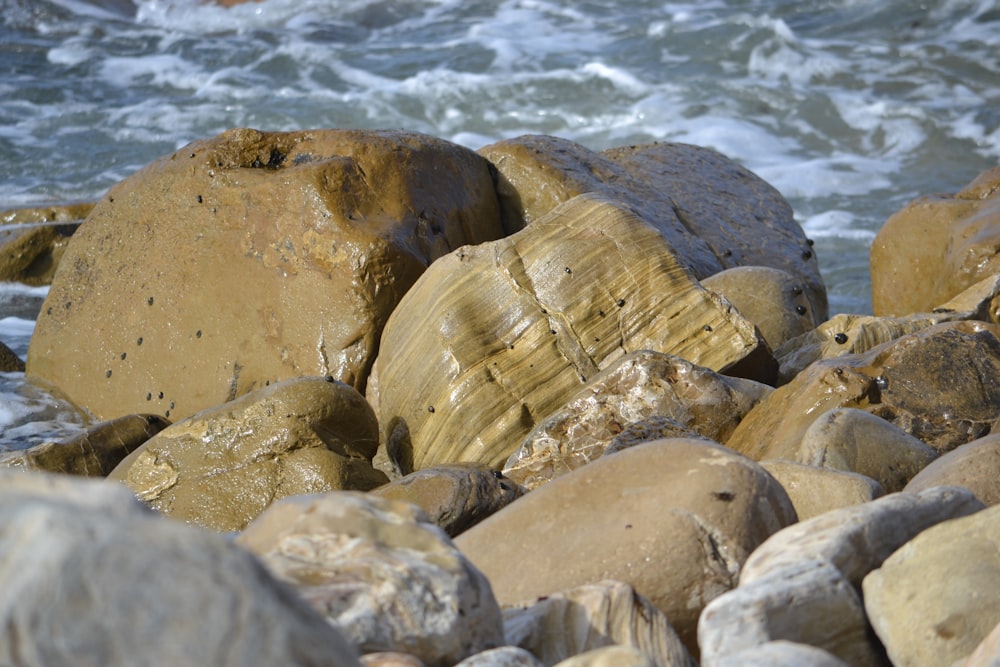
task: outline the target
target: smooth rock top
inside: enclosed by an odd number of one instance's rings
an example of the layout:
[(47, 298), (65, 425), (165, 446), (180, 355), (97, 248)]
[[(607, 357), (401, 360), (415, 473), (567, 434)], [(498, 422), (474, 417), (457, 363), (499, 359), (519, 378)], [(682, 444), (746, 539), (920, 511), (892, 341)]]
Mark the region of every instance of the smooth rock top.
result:
[(993, 433), (961, 446), (939, 457), (924, 468), (911, 479), (904, 490), (915, 493), (937, 486), (960, 486), (968, 489), (987, 506), (1000, 505), (1000, 433)]
[(458, 247), (502, 237), (499, 209), (488, 162), (470, 150), (430, 136), (396, 131), (324, 130), (267, 133), (240, 128), (188, 146), (154, 162), (115, 186), (96, 206), (70, 242), (40, 314), (28, 355), (27, 376), (52, 385), (100, 419), (150, 411), (176, 420), (279, 380), (308, 375), (330, 375), (363, 391), (382, 327), (392, 309), (430, 261)]

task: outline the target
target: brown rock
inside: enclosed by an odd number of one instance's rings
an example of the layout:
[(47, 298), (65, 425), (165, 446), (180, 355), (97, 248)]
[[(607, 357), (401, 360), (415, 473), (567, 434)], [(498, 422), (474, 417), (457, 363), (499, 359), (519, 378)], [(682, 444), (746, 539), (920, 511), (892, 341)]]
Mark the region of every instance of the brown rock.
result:
[(917, 199), (889, 218), (877, 234), (871, 249), (872, 304), (875, 315), (903, 315), (916, 312), (926, 312), (984, 278), (1000, 272), (1000, 258), (996, 249), (1000, 243), (1000, 167), (985, 172), (963, 190), (953, 195), (936, 195)]
[(156, 415), (130, 415), (89, 427), (84, 433), (64, 441), (43, 443), (27, 449), (0, 454), (0, 465), (76, 475), (102, 477), (106, 476), (130, 453), (169, 425), (168, 421)]
[(479, 464), (443, 464), (418, 471), (370, 491), (374, 495), (384, 498), (412, 503), (425, 511), (433, 522), (442, 528), (449, 536), (454, 537), (514, 501), (525, 493), (525, 489), (502, 474)]
[(795, 459), (805, 433), (818, 418), (829, 410), (842, 407), (863, 409), (894, 424), (939, 452), (944, 452), (990, 432), (1000, 416), (1000, 384), (982, 380), (1000, 376), (1000, 326), (971, 321), (940, 324), (876, 347), (863, 354), (850, 355), (814, 363), (788, 384), (777, 389), (751, 411), (725, 444), (756, 460), (771, 458)]
[(5, 344), (0, 341), (0, 372), (24, 372), (25, 368), (25, 362)]
[(172, 425), (142, 445), (113, 470), (109, 478), (122, 482), (153, 508), (174, 517), (222, 531), (240, 531), (274, 500), (285, 496), (342, 489), (368, 490), (389, 481), (369, 464), (377, 446), (378, 427), (371, 409), (358, 392), (346, 384), (320, 378), (302, 378), (275, 384)]
[(46, 285), (50, 284), (70, 238), (83, 220), (95, 206), (91, 202), (69, 205), (7, 210), (0, 213), (0, 281), (14, 281), (34, 285)]
[(753, 549), (772, 533), (797, 520), (785, 491), (759, 466), (721, 446), (700, 441), (675, 439), (645, 443), (600, 459), (540, 487), (458, 537), (455, 542), (488, 577), (501, 604), (517, 604), (607, 578), (628, 583), (664, 613), (690, 651), (696, 654), (695, 632), (698, 614), (707, 602), (735, 585), (742, 563)]
[(388, 452), (404, 472), (440, 463), (474, 460), (496, 468), (502, 465), (537, 422), (564, 404), (599, 371), (630, 351), (648, 349), (680, 356), (699, 366), (735, 374), (771, 357), (751, 325), (719, 297), (705, 290), (680, 266), (672, 249), (659, 233), (622, 205), (591, 195), (583, 195), (564, 204), (520, 232), (502, 240), (461, 249), (436, 261), (401, 302), (385, 328), (377, 362), (379, 414)]
[(750, 409), (772, 391), (771, 387), (754, 381), (724, 376), (675, 356), (641, 349), (618, 359), (597, 375), (561, 408), (539, 423), (507, 461), (504, 471), (508, 476), (531, 489), (602, 456), (624, 429), (636, 421), (653, 417), (670, 418), (685, 428), (714, 441), (724, 442)]
[(860, 474), (802, 464), (780, 459), (761, 460), (760, 465), (778, 481), (788, 494), (800, 521), (804, 521), (841, 507), (864, 504), (884, 495), (885, 491), (877, 481)]
[(455, 248), (502, 236), (498, 205), (487, 161), (469, 150), (432, 137), (405, 132), (329, 130), (269, 134), (241, 128), (189, 146), (155, 162), (116, 186), (96, 207), (71, 242), (40, 315), (28, 354), (27, 377), (49, 383), (101, 419), (137, 412), (157, 412), (177, 420), (281, 379), (328, 374), (363, 391), (386, 317), (429, 262)]
[(881, 567), (864, 578), (863, 587), (865, 607), (874, 630), (885, 646), (893, 665), (932, 667), (951, 664), (968, 656), (1000, 621), (1000, 553), (1000, 507), (991, 507), (971, 515), (941, 523), (922, 532), (887, 558)]
[(488, 145), (479, 151), (495, 164), (499, 173), (498, 189), (504, 213), (511, 226), (535, 221), (559, 204), (585, 192), (599, 193), (633, 206), (640, 216), (658, 229), (676, 251), (681, 262), (700, 280), (730, 267), (750, 265), (769, 266), (787, 271), (801, 280), (818, 321), (827, 317), (827, 299), (814, 253), (783, 197), (771, 186), (735, 162), (710, 149), (676, 143), (660, 143), (611, 149), (598, 154), (568, 140), (548, 136), (528, 135)]
[(904, 490), (910, 492), (917, 492), (937, 486), (960, 486), (968, 489), (987, 506), (1000, 505), (1000, 433), (993, 433), (956, 448), (933, 461), (910, 480)]

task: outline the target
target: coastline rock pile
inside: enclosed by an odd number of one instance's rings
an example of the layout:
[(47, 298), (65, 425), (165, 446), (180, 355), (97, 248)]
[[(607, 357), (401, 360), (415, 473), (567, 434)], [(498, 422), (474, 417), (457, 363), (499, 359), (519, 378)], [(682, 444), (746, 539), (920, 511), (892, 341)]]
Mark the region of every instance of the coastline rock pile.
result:
[[(554, 136), (520, 136), (474, 151), (412, 132), (331, 130), (285, 133), (233, 130), (165, 156), (119, 184), (93, 207), (25, 213), (24, 220), (87, 218), (69, 240), (7, 279), (34, 280), (48, 263), (58, 264), (29, 349), (25, 378), (74, 402), (98, 421), (80, 438), (0, 455), (0, 665), (312, 665), (442, 667), (827, 665), (980, 667), (1000, 661), (1000, 282), (993, 239), (1000, 231), (1000, 168), (985, 173), (957, 195), (919, 199), (886, 223), (871, 251), (875, 315), (830, 314), (816, 256), (782, 196), (752, 173), (712, 150), (680, 144), (631, 145), (598, 153)], [(26, 242), (0, 245), (0, 266), (14, 266)]]

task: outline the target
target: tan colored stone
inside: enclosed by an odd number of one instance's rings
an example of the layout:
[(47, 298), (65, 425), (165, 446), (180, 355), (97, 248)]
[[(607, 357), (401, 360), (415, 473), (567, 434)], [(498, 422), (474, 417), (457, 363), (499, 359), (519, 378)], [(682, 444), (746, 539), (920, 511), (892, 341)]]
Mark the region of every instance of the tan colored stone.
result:
[(860, 587), (862, 579), (902, 545), (926, 529), (939, 523), (978, 512), (984, 506), (968, 490), (958, 487), (936, 487), (916, 494), (904, 493), (891, 494), (865, 504), (841, 508), (795, 524), (775, 533), (754, 551), (744, 563), (740, 576), (740, 586), (745, 585), (807, 560), (828, 560), (856, 587)]
[(608, 646), (589, 651), (579, 655), (571, 657), (559, 662), (555, 667), (659, 667), (652, 659), (631, 647), (623, 646)]
[(961, 446), (943, 455), (928, 465), (909, 481), (904, 490), (910, 492), (917, 492), (937, 486), (960, 486), (968, 489), (987, 506), (1000, 505), (1000, 433), (993, 433)]
[(838, 508), (862, 504), (883, 496), (885, 491), (877, 481), (860, 474), (802, 464), (780, 459), (761, 460), (760, 465), (780, 483), (788, 494), (800, 521), (804, 521)]
[(893, 424), (866, 411), (852, 408), (836, 408), (823, 414), (805, 431), (796, 459), (803, 464), (857, 473), (873, 479), (888, 493), (901, 491), (909, 480), (938, 456), (937, 452)]
[(994, 628), (969, 656), (963, 661), (956, 663), (955, 667), (1000, 667), (1000, 622)]
[(25, 368), (25, 363), (19, 356), (4, 343), (0, 341), (0, 372), (24, 372)]
[(478, 151), (494, 163), (499, 173), (498, 192), (508, 225), (532, 223), (560, 204), (582, 193), (598, 193), (633, 206), (642, 218), (656, 227), (674, 248), (681, 262), (700, 280), (730, 267), (750, 265), (775, 267), (797, 276), (809, 297), (817, 322), (827, 318), (827, 299), (814, 254), (785, 199), (775, 189), (737, 163), (712, 150), (680, 143), (659, 143), (613, 148), (598, 154), (568, 140), (548, 136), (526, 135), (487, 146)]
[(773, 350), (789, 340), (813, 330), (817, 324), (813, 317), (811, 306), (802, 286), (796, 282), (796, 277), (784, 270), (762, 266), (741, 266), (728, 269), (700, 280), (704, 287), (720, 294), (735, 306), (743, 316), (755, 323), (764, 339)]
[(27, 377), (49, 383), (102, 420), (137, 412), (156, 412), (176, 420), (285, 378), (330, 375), (363, 391), (384, 322), (401, 297), (431, 261), (456, 248), (503, 236), (489, 163), (468, 149), (425, 135), (397, 131), (317, 130), (270, 134), (240, 128), (188, 146), (154, 162), (114, 187), (97, 205), (70, 244), (39, 317), (28, 355)]
[(153, 508), (170, 516), (222, 531), (240, 531), (273, 501), (284, 496), (341, 489), (368, 490), (389, 481), (369, 464), (377, 446), (378, 427), (370, 407), (356, 390), (344, 383), (320, 378), (302, 378), (274, 384), (212, 409), (206, 410), (163, 430), (123, 460), (108, 477), (125, 484)]
[(130, 415), (89, 427), (84, 433), (64, 441), (43, 443), (24, 450), (17, 450), (0, 454), (0, 465), (84, 476), (105, 477), (129, 454), (169, 425), (168, 421), (156, 415)]
[(530, 653), (520, 648), (512, 646), (504, 646), (479, 653), (466, 659), (454, 667), (546, 667), (541, 663)]
[(842, 407), (862, 409), (890, 422), (941, 453), (988, 433), (997, 426), (1000, 413), (1000, 384), (982, 380), (1000, 376), (1000, 325), (967, 321), (939, 324), (875, 347), (864, 353), (815, 362), (788, 384), (778, 388), (752, 410), (725, 444), (754, 459), (781, 458), (795, 460), (804, 435), (813, 423), (829, 410)]
[(512, 502), (525, 493), (525, 489), (499, 472), (478, 464), (443, 464), (418, 471), (370, 491), (374, 495), (393, 500), (409, 502), (422, 508), (434, 523), (441, 527), (449, 536), (454, 537)]
[(656, 416), (671, 419), (697, 434), (717, 442), (724, 442), (751, 408), (772, 391), (771, 387), (755, 381), (724, 376), (675, 356), (643, 349), (621, 357), (598, 374), (562, 407), (539, 423), (506, 462), (504, 470), (508, 476), (531, 489), (602, 456), (624, 429), (634, 422)]
[(885, 646), (892, 664), (922, 667), (949, 665), (971, 654), (1000, 621), (1000, 548), (1000, 507), (994, 506), (971, 515), (938, 524), (919, 534), (886, 559), (879, 568), (866, 576), (863, 585), (865, 607), (874, 630)]
[(750, 324), (725, 301), (701, 287), (679, 263), (669, 244), (656, 230), (620, 204), (592, 195), (583, 195), (564, 204), (516, 234), (498, 241), (455, 251), (432, 264), (390, 317), (383, 335), (376, 367), (378, 378), (378, 411), (389, 455), (407, 472), (439, 463), (473, 461), (500, 468), (538, 421), (558, 409), (602, 369), (630, 351), (648, 349), (680, 356), (698, 365), (736, 375), (771, 355)]
[(506, 609), (504, 613), (505, 635), (509, 643), (528, 650), (546, 665), (552, 665), (562, 660), (603, 646), (620, 645), (633, 648), (659, 667), (695, 667), (695, 663), (664, 615), (629, 585), (615, 581), (601, 581), (544, 597), (530, 606)]
[(889, 218), (878, 232), (871, 248), (872, 305), (875, 315), (900, 315), (928, 311), (984, 278), (1000, 272), (1000, 258), (996, 249), (1000, 241), (1000, 166), (980, 174), (968, 187), (953, 195), (937, 195), (919, 198)]
[(50, 284), (71, 236), (94, 207), (92, 203), (75, 204), (7, 210), (0, 213), (0, 281), (14, 281), (32, 285), (46, 285)]
[(361, 656), (360, 661), (362, 667), (425, 667), (425, 663), (418, 658), (408, 654), (396, 652), (378, 652), (364, 655)]
[(799, 643), (780, 640), (767, 643), (735, 653), (724, 656), (714, 663), (713, 667), (850, 667), (847, 663), (818, 648)]
[(790, 502), (782, 487), (758, 465), (724, 447), (699, 440), (672, 440), (648, 442), (607, 456), (545, 484), (459, 536), (455, 542), (488, 577), (501, 604), (517, 604), (606, 578), (628, 583), (664, 613), (692, 654), (696, 653), (695, 629), (699, 612), (707, 602), (734, 586), (746, 556), (771, 534), (797, 520)]
[(449, 667), (468, 656), (504, 644), (502, 614), (484, 576), (462, 555), (448, 537), (417, 506), (360, 493), (338, 492), (289, 498), (278, 501), (246, 528), (236, 541), (258, 555), (277, 576), (290, 584), (364, 652), (396, 651), (414, 655), (431, 667)]

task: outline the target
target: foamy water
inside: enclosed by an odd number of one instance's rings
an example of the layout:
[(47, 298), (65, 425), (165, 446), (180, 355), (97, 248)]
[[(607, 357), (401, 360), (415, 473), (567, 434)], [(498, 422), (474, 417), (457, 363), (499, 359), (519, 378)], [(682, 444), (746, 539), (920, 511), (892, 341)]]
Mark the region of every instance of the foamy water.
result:
[[(227, 9), (186, 0), (0, 0), (0, 190), (0, 208), (93, 199), (136, 169), (188, 142), (238, 126), (283, 130), (323, 127), (402, 128), (437, 135), (472, 148), (525, 133), (548, 133), (575, 140), (593, 149), (652, 141), (681, 141), (712, 147), (747, 165), (786, 195), (815, 246), (834, 312), (871, 312), (867, 252), (874, 234), (887, 217), (917, 195), (956, 190), (1000, 160), (1000, 6), (996, 1), (962, 0), (860, 2), (856, 0), (585, 3), (566, 0), (459, 1), (267, 0)], [(24, 354), (34, 314), (13, 312), (0, 296), (0, 338)], [(0, 443), (31, 419), (11, 396), (19, 378), (6, 376), (0, 388)]]

